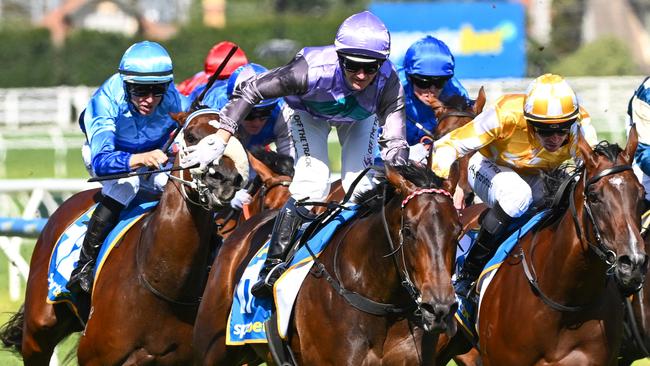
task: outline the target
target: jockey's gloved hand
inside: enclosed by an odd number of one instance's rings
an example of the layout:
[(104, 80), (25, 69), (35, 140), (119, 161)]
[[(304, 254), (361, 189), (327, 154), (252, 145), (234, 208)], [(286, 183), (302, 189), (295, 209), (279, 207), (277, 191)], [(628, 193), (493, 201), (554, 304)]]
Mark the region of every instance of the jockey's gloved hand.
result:
[(220, 137), (215, 134), (213, 134), (203, 138), (198, 144), (186, 147), (180, 163), (183, 168), (191, 167), (199, 163), (199, 167), (192, 169), (192, 172), (199, 173), (204, 173), (212, 162), (219, 160), (222, 156), (226, 147), (226, 143)]
[(235, 194), (235, 195), (231, 201), (230, 204), (232, 208), (240, 210), (243, 208), (243, 205), (248, 204), (252, 201), (252, 197), (248, 192), (246, 189), (239, 189)]

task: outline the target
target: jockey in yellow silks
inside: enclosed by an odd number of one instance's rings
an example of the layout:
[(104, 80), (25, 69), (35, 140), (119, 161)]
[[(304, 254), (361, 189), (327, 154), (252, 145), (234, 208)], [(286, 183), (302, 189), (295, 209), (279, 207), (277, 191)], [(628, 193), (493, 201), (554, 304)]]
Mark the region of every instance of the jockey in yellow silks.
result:
[(534, 80), (529, 86), (526, 94), (507, 94), (497, 100), (494, 106), (484, 111), (468, 124), (447, 134), (434, 143), (435, 152), (431, 167), (438, 176), (447, 177), (451, 166), (455, 160), (477, 150), (470, 160), (468, 168), (468, 181), (473, 190), (490, 208), (481, 223), (481, 229), (474, 244), (470, 249), (454, 284), (456, 291), (460, 296), (468, 297), (473, 284), (489, 259), (497, 248), (501, 238), (512, 220), (524, 214), (530, 206), (543, 198), (544, 190), (540, 172), (552, 170), (570, 158), (575, 157), (578, 134), (583, 134), (590, 143), (596, 142), (595, 133), (586, 110), (580, 107), (575, 93), (566, 81), (558, 75), (546, 74)]

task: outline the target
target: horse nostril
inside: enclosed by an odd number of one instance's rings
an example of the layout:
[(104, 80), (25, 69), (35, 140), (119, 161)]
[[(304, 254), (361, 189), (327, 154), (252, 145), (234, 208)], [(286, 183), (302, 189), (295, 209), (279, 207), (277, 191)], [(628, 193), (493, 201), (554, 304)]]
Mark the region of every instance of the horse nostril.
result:
[(638, 269), (645, 273), (647, 269), (648, 256), (644, 253), (645, 254), (638, 253), (630, 255), (623, 255), (618, 258), (618, 265), (621, 270), (628, 271), (632, 271)]

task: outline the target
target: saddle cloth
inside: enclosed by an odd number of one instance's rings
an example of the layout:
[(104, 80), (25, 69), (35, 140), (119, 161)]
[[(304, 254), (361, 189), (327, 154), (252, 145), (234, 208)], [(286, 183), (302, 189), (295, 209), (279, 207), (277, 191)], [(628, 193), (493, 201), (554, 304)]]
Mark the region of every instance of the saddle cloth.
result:
[(256, 253), (247, 266), (235, 290), (227, 327), (226, 345), (241, 345), (251, 343), (267, 343), (264, 322), (271, 317), (274, 305), (277, 312), (277, 327), (282, 338), (286, 338), (286, 334), (294, 303), (303, 281), (314, 262), (313, 258), (307, 249), (308, 246), (317, 258), (320, 255), (337, 229), (356, 215), (357, 211), (354, 206), (348, 210), (344, 210), (335, 216), (327, 225), (322, 228), (299, 249), (293, 257), (286, 270), (274, 285), (274, 299), (256, 298), (251, 294), (250, 289), (257, 281), (259, 273), (266, 258), (268, 251), (269, 242), (265, 243), (263, 247)]
[[(477, 312), (476, 305), (471, 302), (458, 296), (456, 297), (459, 306), (455, 316), (461, 326), (465, 329), (466, 333), (472, 336), (475, 343), (478, 338), (478, 317), (480, 313), (480, 304), (484, 294), (491, 281), (503, 262), (508, 256), (518, 242), (520, 238), (533, 229), (550, 213), (550, 210), (544, 210), (537, 213), (528, 220), (520, 221), (513, 233), (500, 245), (495, 254), (486, 265), (482, 271), (477, 281), (477, 287), (479, 290), (479, 307)], [(465, 260), (461, 255), (460, 261)]]
[[(52, 303), (68, 302), (74, 311), (78, 314), (76, 297), (68, 291), (66, 287), (71, 273), (76, 266), (79, 258), (80, 251), (87, 229), (87, 224), (97, 204), (95, 204), (83, 213), (66, 228), (57, 241), (53, 248), (49, 263), (48, 278), (48, 293), (46, 301)], [(119, 222), (109, 234), (103, 244), (97, 259), (94, 274), (95, 281), (109, 253), (129, 229), (147, 213), (157, 206), (158, 201), (150, 202), (140, 202), (133, 203), (121, 211)]]

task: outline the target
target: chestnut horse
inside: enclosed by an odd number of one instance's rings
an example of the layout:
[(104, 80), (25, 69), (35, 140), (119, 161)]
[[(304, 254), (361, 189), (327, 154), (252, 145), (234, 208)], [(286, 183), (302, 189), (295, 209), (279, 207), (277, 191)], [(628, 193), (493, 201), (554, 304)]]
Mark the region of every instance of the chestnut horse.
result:
[[(578, 152), (584, 162), (577, 170), (580, 179), (572, 185), (566, 196), (570, 208), (558, 214), (558, 218), (551, 223), (521, 237), (511, 256), (503, 263), (482, 295), (478, 318), (479, 347), (483, 365), (615, 365), (622, 336), (624, 296), (637, 290), (643, 282), (646, 273), (647, 259), (640, 233), (640, 217), (643, 199), (643, 189), (630, 168), (637, 144), (636, 130), (632, 127), (625, 150), (604, 142), (592, 149), (581, 135), (578, 141)], [(462, 347), (462, 334), (457, 334), (448, 347), (439, 353), (438, 365), (445, 365), (451, 355), (466, 351), (469, 346)]]
[[(456, 307), (451, 279), (460, 224), (449, 190), (456, 186), (457, 174), (452, 174), (450, 180), (443, 181), (424, 167), (408, 165), (397, 167), (386, 166), (386, 180), (375, 189), (358, 197), (357, 202), (369, 201), (360, 208), (361, 212), (334, 235), (317, 261), (325, 266), (306, 277), (296, 300), (288, 341), (300, 365), (325, 364), (338, 365), (423, 363), (423, 358), (431, 360), (434, 347), (426, 347), (441, 332), (456, 332), (453, 317)], [(211, 272), (197, 318), (194, 334), (196, 363), (207, 365), (231, 365), (270, 359), (265, 345), (254, 345), (261, 358), (248, 346), (226, 346), (226, 331), (234, 290), (246, 264), (267, 239), (272, 227), (273, 212), (251, 218), (239, 227), (224, 243)], [(341, 286), (360, 295), (362, 304), (353, 306), (329, 284), (329, 280), (335, 281)], [(400, 308), (401, 312), (373, 315), (364, 306), (371, 303)]]
[[(191, 335), (198, 304), (206, 280), (214, 231), (213, 210), (229, 200), (242, 182), (235, 160), (225, 156), (218, 166), (212, 166), (209, 171), (201, 175), (175, 172), (167, 185), (155, 210), (132, 227), (106, 259), (93, 287), (90, 315), (85, 330), (67, 305), (47, 303), (48, 283), (48, 265), (53, 246), (64, 230), (76, 217), (92, 205), (96, 190), (78, 193), (69, 199), (52, 215), (37, 242), (32, 257), (24, 305), (3, 330), (2, 340), (12, 342), (21, 353), (26, 365), (48, 365), (55, 345), (72, 332), (84, 330), (77, 353), (79, 364), (126, 365), (156, 364), (160, 365), (187, 364), (192, 358)], [(193, 144), (216, 130), (209, 123), (217, 114), (200, 114), (189, 122), (184, 131), (185, 144)], [(186, 112), (173, 116), (182, 125), (187, 117)], [(245, 165), (245, 153), (239, 144)]]

